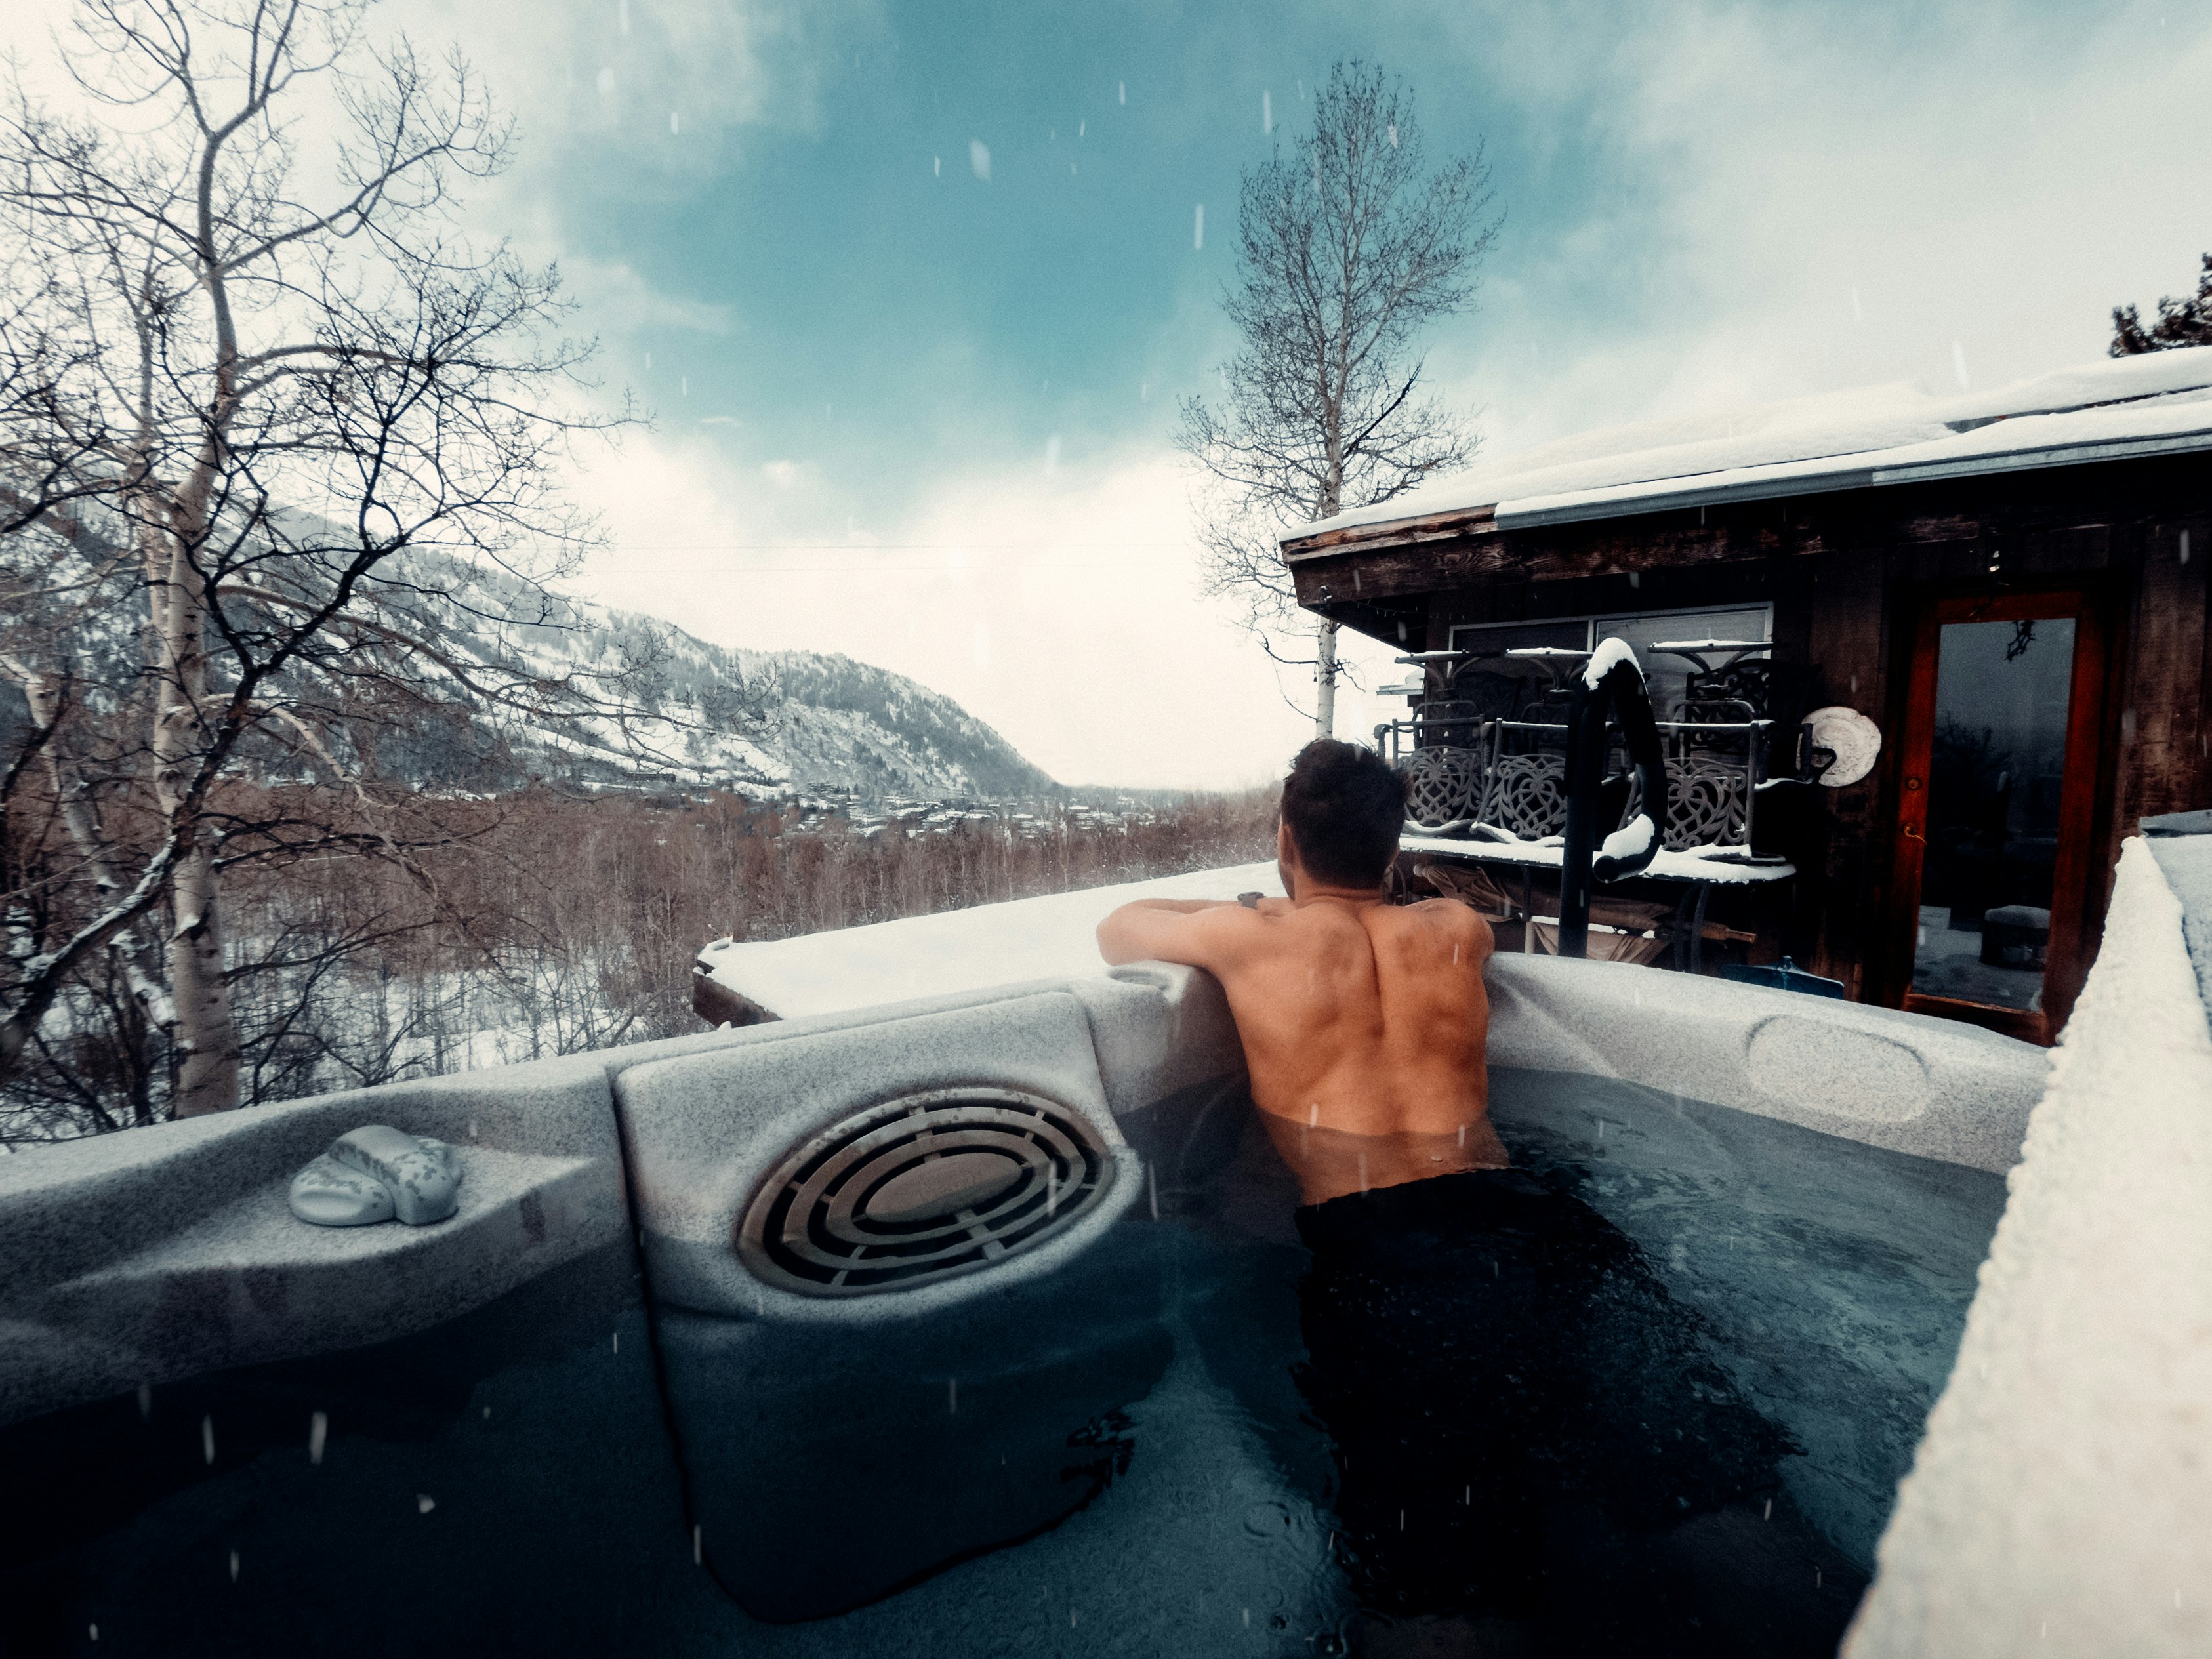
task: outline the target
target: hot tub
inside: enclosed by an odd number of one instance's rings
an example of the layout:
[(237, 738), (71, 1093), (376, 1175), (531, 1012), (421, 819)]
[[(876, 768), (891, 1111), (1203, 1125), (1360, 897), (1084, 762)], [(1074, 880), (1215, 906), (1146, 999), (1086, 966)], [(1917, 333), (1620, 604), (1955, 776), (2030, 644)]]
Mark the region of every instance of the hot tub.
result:
[[(9, 1652), (1331, 1653), (1389, 1640), (1357, 1607), (1338, 1446), (1302, 1395), (1301, 1246), (1285, 1173), (1254, 1124), (1226, 1006), (1206, 975), (1151, 964), (182, 1121), (0, 1161), (0, 1467), (10, 1471), (0, 1605)], [(1493, 1112), (1517, 1164), (1600, 1214), (1645, 1262), (1712, 1376), (1785, 1440), (1770, 1496), (1805, 1522), (1807, 1589), (1771, 1628), (1827, 1648), (1850, 1614), (1927, 1413), (1944, 1382), (2047, 1061), (2042, 1051), (1961, 1025), (1638, 968), (1509, 956), (1492, 965)], [(462, 1208), (435, 1226), (314, 1230), (286, 1212), (288, 1179), (341, 1132), (374, 1121), (459, 1148)]]

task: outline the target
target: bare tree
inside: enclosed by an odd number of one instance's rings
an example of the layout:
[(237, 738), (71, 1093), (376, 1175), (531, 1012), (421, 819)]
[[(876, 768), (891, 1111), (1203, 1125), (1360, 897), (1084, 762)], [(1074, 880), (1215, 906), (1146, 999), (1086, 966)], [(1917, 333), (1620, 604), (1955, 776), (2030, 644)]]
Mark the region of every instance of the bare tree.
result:
[[(1498, 228), (1480, 149), (1425, 175), (1412, 92), (1374, 64), (1339, 64), (1315, 96), (1313, 131), (1243, 176), (1236, 278), (1222, 301), (1243, 347), (1222, 370), (1220, 399), (1184, 398), (1177, 443), (1200, 471), (1197, 508), (1208, 591), (1243, 599), (1249, 624), (1265, 643), (1296, 615), (1295, 593), (1278, 553), (1277, 535), (1290, 526), (1390, 500), (1470, 458), (1476, 441), (1461, 416), (1422, 392), (1421, 328), (1471, 303), (1480, 264)], [(1316, 629), (1317, 734), (1333, 732), (1337, 623), (1324, 617)]]
[(2108, 355), (2116, 357), (2183, 347), (2212, 344), (2212, 252), (2202, 256), (2202, 268), (2196, 295), (2182, 298), (2164, 295), (2158, 302), (2158, 319), (2148, 328), (2144, 327), (2137, 307), (2132, 304), (2115, 307), (2112, 313), (2114, 332)]
[(80, 419), (91, 401), (85, 395), (94, 364), (92, 355), (71, 337), (65, 324), (69, 301), (62, 281), (39, 250), (15, 241), (0, 249), (0, 538), (17, 533), (50, 511), (106, 492), (96, 462), (107, 446), (106, 432)]
[[(73, 975), (120, 976), (144, 1026), (169, 1044), (175, 1115), (238, 1104), (240, 1054), (225, 951), (224, 878), (241, 866), (332, 854), (397, 858), (451, 836), (372, 776), (377, 734), (486, 707), (617, 743), (626, 690), (649, 665), (610, 661), (591, 672), (545, 669), (535, 630), (571, 625), (573, 613), (544, 587), (593, 543), (596, 527), (562, 503), (554, 477), (574, 435), (622, 422), (565, 408), (592, 348), (565, 337), (557, 273), (471, 247), (456, 228), (457, 187), (501, 167), (510, 134), (465, 61), (426, 64), (404, 39), (378, 48), (362, 39), (362, 0), (83, 0), (64, 58), (92, 114), (56, 113), (17, 92), (0, 124), (0, 209), (11, 244), (42, 273), (33, 368), (30, 410), (0, 441), (0, 665), (22, 699), (5, 765), (9, 953), (0, 969), (0, 1083), (19, 1066)], [(275, 771), (321, 786), (277, 796), (240, 783)]]

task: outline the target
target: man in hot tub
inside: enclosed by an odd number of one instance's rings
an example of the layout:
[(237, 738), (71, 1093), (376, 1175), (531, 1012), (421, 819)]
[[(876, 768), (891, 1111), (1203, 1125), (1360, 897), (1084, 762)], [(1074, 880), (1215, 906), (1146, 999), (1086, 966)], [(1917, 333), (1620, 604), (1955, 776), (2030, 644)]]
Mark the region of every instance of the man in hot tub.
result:
[(1485, 1049), (1489, 1010), (1481, 974), (1494, 945), (1489, 922), (1468, 906), (1443, 898), (1401, 906), (1387, 902), (1385, 886), (1404, 821), (1405, 783), (1371, 749), (1320, 739), (1301, 751), (1283, 788), (1277, 851), (1285, 898), (1212, 902), (1139, 899), (1113, 912), (1097, 931), (1109, 964), (1154, 958), (1208, 969), (1224, 987), (1247, 1057), (1252, 1098), (1310, 1203), (1449, 1172), (1504, 1168), (1510, 1161), (1488, 1121)]
[(1833, 1652), (1862, 1580), (1788, 1505), (1776, 1466), (1794, 1443), (1750, 1406), (1708, 1357), (1698, 1316), (1674, 1300), (1633, 1243), (1574, 1194), (1567, 1180), (1515, 1168), (1488, 1115), (1486, 963), (1494, 948), (1487, 921), (1454, 900), (1391, 904), (1386, 887), (1404, 818), (1403, 782), (1371, 750), (1322, 739), (1301, 750), (1284, 786), (1277, 848), (1285, 899), (1136, 902), (1114, 911), (1097, 928), (1108, 963), (1159, 959), (1206, 969), (1222, 982), (1243, 1042), (1259, 1120), (1299, 1184), (1298, 1233), (1313, 1255), (1298, 1293), (1307, 1357), (1299, 1385), (1335, 1443), (1344, 1559), (1360, 1604), (1384, 1621), (1362, 1636), (1366, 1652)]

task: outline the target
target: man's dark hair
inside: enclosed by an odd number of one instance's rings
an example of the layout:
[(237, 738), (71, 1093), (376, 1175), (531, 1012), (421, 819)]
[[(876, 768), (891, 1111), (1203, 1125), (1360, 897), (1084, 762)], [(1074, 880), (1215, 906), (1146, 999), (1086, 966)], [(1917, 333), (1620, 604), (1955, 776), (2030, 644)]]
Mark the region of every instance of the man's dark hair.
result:
[(1334, 885), (1364, 887), (1382, 884), (1396, 852), (1405, 816), (1406, 781), (1370, 748), (1333, 739), (1316, 739), (1300, 750), (1282, 789), (1281, 812), (1305, 871), (1317, 880)]

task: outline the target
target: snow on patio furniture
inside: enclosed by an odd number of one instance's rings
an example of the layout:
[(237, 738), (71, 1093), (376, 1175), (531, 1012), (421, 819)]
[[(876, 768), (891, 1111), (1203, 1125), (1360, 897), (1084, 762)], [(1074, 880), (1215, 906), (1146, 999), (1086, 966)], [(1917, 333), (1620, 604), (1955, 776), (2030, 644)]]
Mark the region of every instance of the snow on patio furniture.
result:
[[(1538, 646), (1486, 656), (1466, 651), (1424, 652), (1395, 659), (1423, 671), (1419, 707), (1410, 718), (1376, 727), (1376, 746), (1409, 780), (1406, 850), (1518, 868), (1518, 900), (1492, 882), (1506, 919), (1522, 922), (1524, 952), (1555, 950), (1556, 918), (1538, 910), (1557, 896), (1539, 890), (1537, 872), (1560, 869), (1567, 800), (1565, 771), (1568, 676), (1590, 661), (1589, 650)], [(1680, 640), (1648, 647), (1691, 664), (1682, 697), (1658, 725), (1669, 790), (1660, 854), (1641, 878), (1681, 884), (1682, 893), (1672, 906), (1615, 897), (1601, 902), (1638, 912), (1594, 916), (1593, 955), (1647, 963), (1671, 945), (1675, 966), (1698, 972), (1708, 937), (1752, 942), (1756, 935), (1705, 921), (1712, 884), (1769, 884), (1795, 876), (1793, 865), (1753, 851), (1753, 816), (1767, 774), (1774, 721), (1768, 714), (1771, 645), (1759, 640)], [(1620, 821), (1633, 821), (1641, 795), (1632, 777)]]
[(1420, 700), (1411, 717), (1376, 727), (1377, 750), (1408, 779), (1408, 821), (1423, 827), (1438, 828), (1463, 818), (1479, 817), (1488, 782), (1488, 750), (1496, 719), (1518, 708), (1518, 699), (1510, 692), (1501, 701), (1495, 689), (1473, 672), (1473, 653), (1437, 650), (1397, 657), (1396, 662), (1422, 670), (1423, 679), (1399, 690)]
[[(1565, 672), (1587, 662), (1589, 652), (1556, 647), (1509, 650), (1501, 659), (1458, 651), (1424, 653), (1395, 659), (1425, 670), (1419, 708), (1412, 717), (1376, 727), (1376, 746), (1408, 779), (1408, 821), (1420, 830), (1494, 839), (1493, 830), (1538, 843), (1564, 831)], [(1649, 647), (1692, 662), (1687, 694), (1658, 726), (1666, 745), (1669, 798), (1662, 844), (1669, 850), (1750, 847), (1759, 788), (1765, 782), (1772, 726), (1766, 710), (1770, 646), (1762, 641), (1665, 641)], [(1623, 817), (1634, 817), (1639, 804), (1633, 787)], [(1500, 671), (1499, 665), (1536, 671), (1534, 678)]]

